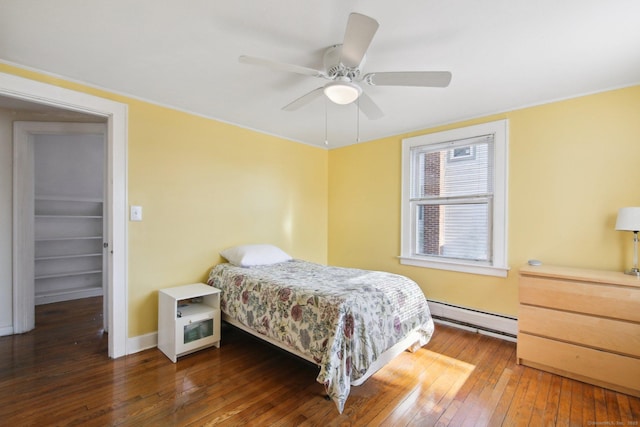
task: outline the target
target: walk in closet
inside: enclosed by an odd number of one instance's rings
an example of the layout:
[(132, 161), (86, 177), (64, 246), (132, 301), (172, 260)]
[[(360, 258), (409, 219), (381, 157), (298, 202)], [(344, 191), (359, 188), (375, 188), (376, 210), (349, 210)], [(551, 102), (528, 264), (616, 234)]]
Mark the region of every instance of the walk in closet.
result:
[(104, 212), (104, 170), (105, 142), (103, 133), (33, 134), (34, 174), (34, 273), (35, 305), (101, 295), (103, 294), (103, 248), (105, 223)]

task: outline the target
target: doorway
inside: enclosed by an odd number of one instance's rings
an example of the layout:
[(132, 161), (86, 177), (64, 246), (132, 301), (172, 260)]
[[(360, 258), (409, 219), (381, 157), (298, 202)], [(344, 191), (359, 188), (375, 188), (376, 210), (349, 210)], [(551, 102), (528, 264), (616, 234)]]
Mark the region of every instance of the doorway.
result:
[[(110, 234), (106, 198), (106, 123), (94, 123), (14, 121), (13, 126), (14, 150), (15, 155), (14, 172), (17, 182), (25, 183), (24, 188), (16, 189), (24, 194), (18, 199), (27, 205), (16, 208), (26, 214), (23, 218), (25, 233), (34, 237), (31, 241), (24, 240), (24, 255), (34, 253), (33, 272), (24, 270), (24, 282), (18, 292), (24, 291), (24, 298), (18, 298), (25, 304), (39, 305), (106, 295), (108, 278), (105, 253), (109, 246), (104, 237)], [(108, 331), (108, 315), (107, 298), (103, 298), (102, 318), (104, 331)], [(15, 310), (26, 310), (30, 312), (26, 307), (15, 307)], [(35, 325), (35, 320), (29, 319), (28, 325)]]
[[(107, 204), (109, 227), (109, 234), (104, 238), (108, 246), (106, 261), (108, 276), (105, 314), (108, 318), (108, 339), (109, 357), (116, 358), (127, 354), (127, 277), (126, 204), (127, 184), (126, 173), (127, 145), (127, 105), (118, 102), (7, 74), (0, 73), (0, 96), (38, 105), (91, 114), (105, 119), (107, 127)], [(25, 228), (19, 219), (26, 213), (19, 210), (16, 206), (23, 206), (20, 199), (25, 193), (19, 190), (21, 183), (14, 177), (13, 203), (13, 259), (12, 264), (13, 276), (13, 329), (16, 334), (34, 317), (32, 312), (16, 310), (15, 307), (28, 307), (23, 300), (30, 297), (19, 291), (25, 279), (24, 274), (33, 255), (21, 253), (22, 242), (32, 236), (25, 235)]]

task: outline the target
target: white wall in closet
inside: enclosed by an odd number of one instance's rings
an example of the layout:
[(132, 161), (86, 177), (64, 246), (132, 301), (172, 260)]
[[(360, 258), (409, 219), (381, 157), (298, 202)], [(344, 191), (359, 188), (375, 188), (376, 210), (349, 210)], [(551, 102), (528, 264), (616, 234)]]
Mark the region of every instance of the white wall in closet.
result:
[[(33, 135), (34, 158), (35, 254), (35, 305), (103, 294), (103, 250), (104, 220), (103, 216), (105, 157), (105, 133), (44, 133)], [(102, 125), (91, 125), (100, 131)]]

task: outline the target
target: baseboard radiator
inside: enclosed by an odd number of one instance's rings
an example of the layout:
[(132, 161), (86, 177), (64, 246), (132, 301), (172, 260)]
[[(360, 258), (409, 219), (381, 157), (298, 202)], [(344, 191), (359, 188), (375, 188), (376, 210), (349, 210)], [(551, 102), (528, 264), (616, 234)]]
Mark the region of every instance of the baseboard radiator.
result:
[(516, 342), (517, 334), (517, 318), (506, 316), (463, 307), (436, 301), (428, 300), (428, 304), (433, 318), (436, 323), (440, 323), (491, 336), (510, 341)]

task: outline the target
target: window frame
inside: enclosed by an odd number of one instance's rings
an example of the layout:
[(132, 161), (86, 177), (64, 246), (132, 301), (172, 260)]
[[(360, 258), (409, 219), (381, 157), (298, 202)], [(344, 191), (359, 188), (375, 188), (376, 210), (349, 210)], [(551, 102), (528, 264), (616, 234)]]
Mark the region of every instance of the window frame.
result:
[[(506, 277), (509, 270), (507, 261), (508, 153), (508, 120), (505, 119), (466, 127), (407, 138), (402, 140), (402, 189), (401, 212), (401, 247), (400, 264), (468, 273), (501, 277)], [(490, 224), (492, 261), (488, 262), (455, 259), (416, 254), (416, 230), (417, 222), (411, 197), (412, 180), (414, 176), (412, 156), (412, 149), (421, 146), (435, 146), (491, 134), (494, 136), (493, 163), (493, 199), (490, 213), (492, 217)]]

